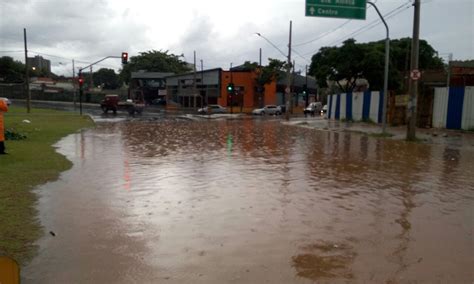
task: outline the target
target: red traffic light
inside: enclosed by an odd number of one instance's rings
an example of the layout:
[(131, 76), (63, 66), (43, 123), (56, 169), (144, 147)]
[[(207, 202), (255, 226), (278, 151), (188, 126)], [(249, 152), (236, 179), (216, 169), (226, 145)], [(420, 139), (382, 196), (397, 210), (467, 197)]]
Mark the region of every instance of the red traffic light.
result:
[(128, 53), (126, 52), (122, 52), (121, 58), (122, 60), (122, 64), (127, 64), (128, 62)]
[(78, 80), (79, 86), (82, 86), (84, 82), (84, 78), (83, 77), (79, 77)]

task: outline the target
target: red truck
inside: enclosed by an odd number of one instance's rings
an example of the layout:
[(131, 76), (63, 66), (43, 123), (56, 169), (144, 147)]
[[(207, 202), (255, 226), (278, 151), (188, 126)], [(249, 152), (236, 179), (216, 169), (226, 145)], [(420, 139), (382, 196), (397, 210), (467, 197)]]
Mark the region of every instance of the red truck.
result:
[(141, 98), (140, 94), (136, 94), (135, 100), (131, 99), (127, 99), (126, 101), (120, 101), (119, 96), (117, 95), (105, 95), (104, 101), (103, 99), (100, 104), (102, 110), (106, 115), (111, 110), (115, 115), (119, 109), (120, 110), (126, 111), (131, 115), (136, 113), (141, 114), (145, 106), (144, 102)]

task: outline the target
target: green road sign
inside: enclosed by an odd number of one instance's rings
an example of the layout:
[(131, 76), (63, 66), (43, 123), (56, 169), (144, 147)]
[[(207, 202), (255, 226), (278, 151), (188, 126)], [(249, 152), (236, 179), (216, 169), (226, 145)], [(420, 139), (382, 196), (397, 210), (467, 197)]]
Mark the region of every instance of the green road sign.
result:
[(306, 16), (322, 17), (337, 18), (358, 19), (365, 20), (366, 16), (366, 4), (367, 0), (306, 0)]

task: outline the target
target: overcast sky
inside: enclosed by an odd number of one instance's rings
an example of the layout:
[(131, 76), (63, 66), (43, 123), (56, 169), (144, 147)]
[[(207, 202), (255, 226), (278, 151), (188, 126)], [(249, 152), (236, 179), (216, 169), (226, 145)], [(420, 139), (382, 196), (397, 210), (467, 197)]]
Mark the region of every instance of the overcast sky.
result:
[[(193, 62), (193, 50), (197, 52), (198, 70), (202, 58), (205, 69), (220, 67), (227, 69), (231, 62), (236, 66), (247, 60), (258, 61), (260, 47), (263, 54), (263, 64), (270, 58), (285, 59), (279, 51), (254, 33), (259, 32), (286, 54), (288, 41), (289, 21), (293, 21), (294, 58), (299, 69), (310, 63), (311, 56), (323, 46), (340, 45), (346, 38), (353, 37), (359, 42), (364, 42), (385, 39), (385, 29), (381, 23), (369, 29), (370, 24), (379, 19), (373, 8), (367, 9), (367, 20), (353, 20), (304, 17), (305, 0), (250, 0), (218, 1), (204, 0), (156, 1), (136, 0), (0, 0), (0, 56), (11, 56), (24, 62), (23, 45), (23, 28), (27, 29), (29, 56), (40, 55), (52, 61), (52, 72), (72, 76), (72, 58), (77, 61), (76, 68), (109, 55), (120, 55), (122, 51), (129, 51), (129, 57), (148, 50), (167, 50), (171, 53), (184, 55), (186, 61)], [(445, 59), (452, 52), (454, 59), (474, 59), (474, 0), (422, 0), (420, 37), (427, 40), (439, 53)], [(408, 0), (377, 0), (377, 5), (382, 14), (386, 14), (391, 38), (412, 37), (413, 8)], [(120, 59), (110, 59), (96, 67), (120, 68)]]

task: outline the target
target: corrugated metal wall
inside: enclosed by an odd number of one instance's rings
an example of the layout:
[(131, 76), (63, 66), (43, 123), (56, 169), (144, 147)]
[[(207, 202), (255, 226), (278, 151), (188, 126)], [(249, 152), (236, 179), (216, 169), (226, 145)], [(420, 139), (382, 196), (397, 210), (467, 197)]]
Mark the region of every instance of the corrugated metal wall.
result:
[(447, 89), (445, 88), (435, 88), (434, 102), (433, 107), (433, 111), (432, 126), (436, 128), (446, 128), (447, 107), (448, 101)]
[(433, 127), (439, 128), (458, 129), (464, 129), (466, 130), (474, 128), (474, 87), (450, 87), (448, 95), (447, 88), (435, 88), (435, 95), (433, 109), (433, 117), (432, 121)]
[(462, 129), (469, 130), (474, 130), (474, 87), (470, 86), (471, 87), (465, 87), (464, 101), (463, 108), (462, 124), (461, 125)]
[(365, 121), (369, 120), (376, 123), (380, 123), (382, 120), (382, 115), (383, 99), (379, 92), (373, 92), (367, 91), (363, 93), (359, 92), (335, 95), (330, 95), (328, 98), (329, 103), (328, 114), (328, 118), (337, 120), (342, 119), (358, 121)]

